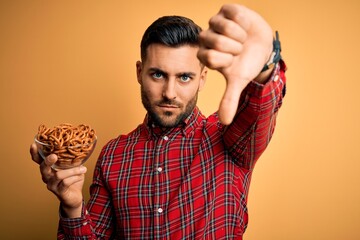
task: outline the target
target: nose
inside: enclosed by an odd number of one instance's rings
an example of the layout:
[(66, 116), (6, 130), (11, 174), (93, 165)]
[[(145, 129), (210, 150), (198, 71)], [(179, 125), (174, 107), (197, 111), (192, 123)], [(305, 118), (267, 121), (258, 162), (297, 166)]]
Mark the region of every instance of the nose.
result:
[(163, 93), (163, 97), (169, 99), (175, 99), (177, 97), (176, 90), (176, 83), (175, 79), (168, 79), (168, 80), (164, 86)]

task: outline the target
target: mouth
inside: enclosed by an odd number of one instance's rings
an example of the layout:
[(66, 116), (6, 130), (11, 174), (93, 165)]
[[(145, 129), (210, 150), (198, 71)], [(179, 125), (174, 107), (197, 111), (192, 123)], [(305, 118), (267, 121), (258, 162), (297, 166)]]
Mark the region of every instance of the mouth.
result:
[(178, 108), (180, 107), (176, 105), (162, 104), (157, 105), (162, 109), (167, 110), (173, 110)]

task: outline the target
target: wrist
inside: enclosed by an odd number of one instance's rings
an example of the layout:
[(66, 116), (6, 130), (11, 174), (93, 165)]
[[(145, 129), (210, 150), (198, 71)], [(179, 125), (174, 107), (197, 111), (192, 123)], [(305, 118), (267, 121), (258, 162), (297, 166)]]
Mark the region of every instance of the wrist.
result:
[(61, 215), (66, 218), (80, 218), (82, 215), (82, 210), (83, 204), (82, 202), (79, 206), (75, 207), (69, 207), (62, 204), (61, 205), (60, 207), (61, 211)]
[(276, 31), (275, 34), (275, 38), (273, 41), (273, 50), (268, 61), (265, 64), (261, 72), (262, 73), (269, 70), (269, 69), (273, 69), (274, 65), (278, 63), (281, 59), (281, 43), (280, 43), (278, 31)]
[(253, 80), (258, 83), (263, 84), (268, 81), (268, 80), (271, 76), (274, 69), (275, 65), (271, 65), (267, 70), (260, 72), (260, 74)]
[(259, 83), (265, 83), (270, 77), (275, 66), (281, 59), (281, 44), (279, 39), (279, 35), (277, 31), (275, 33), (275, 38), (273, 41), (273, 50), (268, 61), (266, 63), (263, 68), (259, 74), (254, 80), (255, 81)]

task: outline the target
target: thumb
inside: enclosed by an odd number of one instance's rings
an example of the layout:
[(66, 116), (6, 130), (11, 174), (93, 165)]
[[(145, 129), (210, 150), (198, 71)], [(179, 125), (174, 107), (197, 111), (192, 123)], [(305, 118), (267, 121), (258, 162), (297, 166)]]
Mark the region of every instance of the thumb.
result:
[(48, 183), (51, 178), (53, 174), (53, 172), (52, 165), (57, 161), (57, 157), (55, 154), (51, 154), (45, 158), (44, 161), (41, 162), (40, 166), (40, 170), (42, 177), (42, 179), (44, 183)]
[(51, 154), (45, 158), (44, 163), (47, 167), (49, 167), (53, 166), (53, 165), (58, 159), (57, 155), (55, 154)]
[(220, 122), (225, 125), (230, 125), (233, 120), (235, 116), (238, 106), (241, 93), (244, 87), (239, 84), (243, 82), (244, 81), (228, 81), (226, 87), (225, 92), (221, 101), (220, 104), (218, 112)]

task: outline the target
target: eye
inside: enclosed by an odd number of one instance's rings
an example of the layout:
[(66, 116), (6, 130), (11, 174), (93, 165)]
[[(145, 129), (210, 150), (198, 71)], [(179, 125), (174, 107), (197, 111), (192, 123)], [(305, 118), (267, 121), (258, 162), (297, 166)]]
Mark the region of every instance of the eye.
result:
[(187, 82), (191, 80), (192, 79), (188, 74), (184, 74), (180, 76), (180, 80), (183, 82)]
[(163, 77), (163, 74), (160, 72), (154, 72), (154, 74), (153, 72), (151, 76), (155, 79), (159, 79)]

